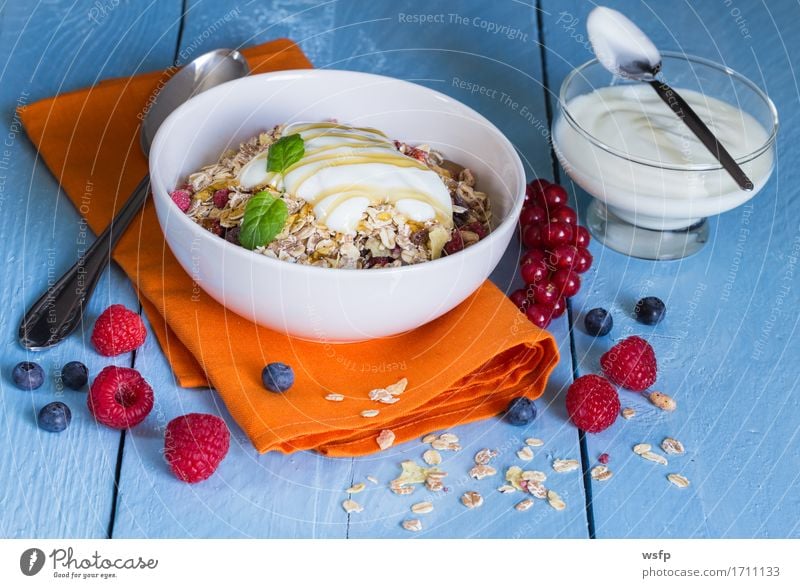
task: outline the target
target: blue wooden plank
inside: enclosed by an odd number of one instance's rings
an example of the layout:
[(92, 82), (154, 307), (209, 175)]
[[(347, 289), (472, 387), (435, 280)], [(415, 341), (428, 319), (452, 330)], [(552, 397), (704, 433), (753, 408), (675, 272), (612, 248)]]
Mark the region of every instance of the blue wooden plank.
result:
[[(181, 47), (194, 53), (220, 46), (244, 46), (286, 35), (298, 41), (316, 66), (370, 71), (418, 81), (451, 95), (477, 108), (508, 134), (526, 160), (529, 175), (547, 174), (551, 166), (546, 141), (546, 122), (533, 8), (517, 2), (488, 7), (476, 1), (458, 4), (458, 22), (421, 24), (397, 22), (402, 16), (421, 13), (448, 15), (456, 10), (446, 2), (427, 3), (423, 10), (415, 3), (329, 3), (276, 1), (270, 4), (234, 2), (190, 3)], [(378, 537), (409, 535), (399, 527), (412, 497), (395, 497), (385, 485), (397, 475), (399, 461), (408, 455), (419, 459), (419, 443), (408, 443), (381, 454), (356, 460), (327, 459), (311, 454), (256, 456), (232, 422), (236, 442), (215, 478), (191, 488), (177, 482), (155, 456), (162, 442), (158, 423), (151, 418), (129, 436), (122, 467), (120, 507), (114, 536), (257, 536), (262, 537), (323, 536)], [(517, 461), (515, 455), (526, 436), (542, 437), (548, 442), (532, 464), (545, 469), (548, 457), (580, 457), (576, 430), (564, 426), (563, 407), (547, 408), (572, 379), (565, 317), (553, 325), (564, 357), (540, 405), (543, 415), (527, 432), (494, 420), (457, 428), (466, 448), (447, 462), (454, 493), (438, 502), (427, 536), (587, 536), (583, 489), (579, 474), (557, 475), (552, 484), (569, 503), (568, 511), (557, 513), (541, 502), (535, 512), (518, 513), (511, 508), (522, 496), (500, 496), (496, 491), (502, 474), (475, 484), (487, 498), (483, 511), (466, 513), (455, 492), (464, 486), (473, 452), (486, 446), (503, 450), (496, 464), (503, 470)], [(226, 415), (214, 394), (176, 389), (159, 350), (149, 345), (137, 355), (137, 366), (155, 383), (166, 420), (189, 410), (203, 410)], [(349, 516), (339, 506), (351, 481), (364, 481), (369, 474), (381, 481), (356, 498), (366, 506), (363, 513)], [(512, 287), (519, 250), (516, 243), (492, 278), (504, 288)], [(488, 29), (508, 26), (506, 36)], [(473, 93), (462, 81), (486, 90)]]
[[(712, 240), (699, 255), (682, 261), (656, 263), (630, 259), (593, 243), (595, 264), (573, 306), (574, 320), (580, 325), (584, 312), (599, 305), (612, 310), (615, 321), (614, 340), (634, 333), (650, 338), (660, 362), (656, 387), (676, 397), (680, 409), (667, 415), (631, 392), (621, 392), (622, 403), (636, 408), (639, 416), (588, 438), (589, 457), (594, 461), (602, 451), (611, 454), (612, 481), (592, 484), (592, 508), (598, 537), (798, 537), (800, 455), (792, 449), (800, 435), (797, 367), (800, 356), (797, 312), (797, 255), (800, 248), (800, 230), (794, 212), (800, 204), (796, 166), (791, 164), (797, 156), (797, 86), (792, 69), (800, 51), (800, 38), (791, 23), (797, 18), (797, 6), (789, 3), (754, 4), (738, 3), (606, 2), (628, 13), (664, 49), (681, 50), (725, 63), (747, 75), (772, 96), (782, 117), (775, 177), (750, 204), (712, 220)], [(555, 93), (568, 70), (591, 57), (585, 42), (585, 21), (590, 3), (545, 1), (544, 32), (550, 90)], [(667, 435), (680, 439), (687, 447), (687, 456), (671, 458), (667, 469), (633, 456), (631, 446), (642, 441), (657, 444)], [(614, 341), (590, 338), (578, 326), (575, 331), (576, 356), (582, 374), (599, 371), (599, 357)], [(631, 315), (635, 301), (644, 294), (661, 296), (667, 303), (667, 320), (653, 329), (636, 323)], [(693, 484), (685, 491), (669, 485), (664, 475), (674, 471), (683, 472)], [(589, 197), (578, 190), (579, 201), (585, 205)]]
[[(79, 224), (78, 215), (39, 160), (14, 115), (15, 108), (56, 93), (94, 83), (100, 78), (123, 75), (161, 63), (166, 50), (171, 56), (177, 29), (168, 25), (181, 2), (150, 4), (148, 8), (121, 5), (106, 14), (94, 13), (95, 3), (87, 0), (71, 4), (5, 3), (0, 31), (0, 105), (3, 115), (5, 149), (0, 166), (0, 232), (3, 236), (0, 296), (6, 305), (0, 317), (0, 328), (3, 357), (0, 381), (0, 412), (4, 425), (0, 434), (0, 471), (4, 472), (0, 488), (3, 515), (0, 519), (0, 537), (105, 537), (110, 517), (119, 433), (96, 425), (85, 406), (86, 394), (62, 389), (56, 381), (56, 372), (66, 361), (79, 360), (87, 364), (92, 376), (110, 361), (92, 351), (87, 325), (59, 347), (42, 353), (27, 353), (15, 342), (19, 321), (26, 307), (67, 268), (93, 239)], [(136, 296), (119, 270), (112, 270), (101, 281), (87, 312), (93, 318), (112, 301), (137, 308)], [(39, 431), (34, 418), (39, 407), (59, 398), (72, 408), (73, 420), (69, 430), (59, 435)], [(32, 393), (16, 390), (10, 380), (11, 367), (24, 359), (39, 361), (49, 375), (43, 387)], [(130, 357), (120, 357), (115, 363), (129, 364)]]

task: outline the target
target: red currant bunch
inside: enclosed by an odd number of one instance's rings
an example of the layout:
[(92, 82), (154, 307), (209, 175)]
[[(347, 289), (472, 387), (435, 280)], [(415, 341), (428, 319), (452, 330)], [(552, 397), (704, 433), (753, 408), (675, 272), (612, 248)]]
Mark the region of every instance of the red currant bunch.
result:
[(591, 266), (593, 259), (588, 249), (590, 238), (588, 230), (578, 224), (576, 211), (567, 205), (568, 195), (563, 187), (543, 179), (535, 179), (527, 185), (525, 202), (520, 218), (521, 239), (526, 251), (520, 261), (520, 274), (527, 287), (513, 291), (509, 298), (533, 323), (542, 328), (546, 328), (553, 318), (561, 316), (566, 310), (566, 299), (577, 294), (581, 285), (580, 274), (587, 271)]

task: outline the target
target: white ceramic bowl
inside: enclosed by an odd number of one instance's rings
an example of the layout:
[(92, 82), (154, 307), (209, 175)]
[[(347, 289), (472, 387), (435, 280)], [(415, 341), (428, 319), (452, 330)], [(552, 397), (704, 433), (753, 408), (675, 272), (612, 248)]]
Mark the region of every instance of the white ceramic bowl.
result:
[[(525, 178), (522, 164), (510, 142), (494, 125), (470, 108), (438, 92), (405, 81), (363, 73), (328, 70), (294, 70), (248, 77), (211, 89), (188, 101), (165, 120), (154, 140), (148, 160), (157, 215), (168, 244), (178, 261), (202, 289), (230, 310), (263, 326), (307, 339), (332, 342), (364, 340), (397, 334), (420, 326), (448, 312), (475, 291), (497, 265), (512, 236), (524, 200)], [(426, 263), (398, 268), (362, 270), (331, 269), (299, 265), (267, 258), (230, 243), (206, 231), (186, 217), (170, 200), (168, 193), (191, 172), (217, 160), (220, 153), (263, 130), (282, 123), (331, 119), (350, 124), (376, 127), (394, 138), (414, 144), (427, 143), (450, 159), (474, 170), (479, 188), (490, 195), (494, 217), (493, 230), (487, 238), (457, 254)]]

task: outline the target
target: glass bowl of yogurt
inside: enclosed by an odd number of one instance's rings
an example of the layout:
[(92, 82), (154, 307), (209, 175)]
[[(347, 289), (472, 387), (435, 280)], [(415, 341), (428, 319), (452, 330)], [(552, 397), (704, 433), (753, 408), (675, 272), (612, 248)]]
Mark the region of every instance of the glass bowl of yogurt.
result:
[(557, 157), (570, 178), (594, 198), (587, 212), (587, 226), (595, 238), (616, 251), (643, 259), (679, 259), (699, 251), (708, 239), (708, 218), (739, 206), (755, 196), (766, 185), (774, 167), (774, 144), (778, 128), (778, 115), (773, 102), (752, 81), (729, 68), (706, 59), (673, 52), (662, 53), (664, 79), (679, 92), (715, 134), (753, 182), (754, 190), (744, 191), (648, 84), (626, 80), (609, 73), (595, 58), (570, 72), (560, 88), (558, 111), (553, 125), (552, 140)]

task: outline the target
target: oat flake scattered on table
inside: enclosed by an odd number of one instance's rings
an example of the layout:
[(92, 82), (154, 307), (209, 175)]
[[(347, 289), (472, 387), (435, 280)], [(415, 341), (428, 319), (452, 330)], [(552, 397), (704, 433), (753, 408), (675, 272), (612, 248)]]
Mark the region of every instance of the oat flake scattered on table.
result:
[(385, 450), (392, 446), (395, 440), (395, 434), (390, 430), (386, 429), (382, 430), (376, 438), (376, 441), (381, 450)]

